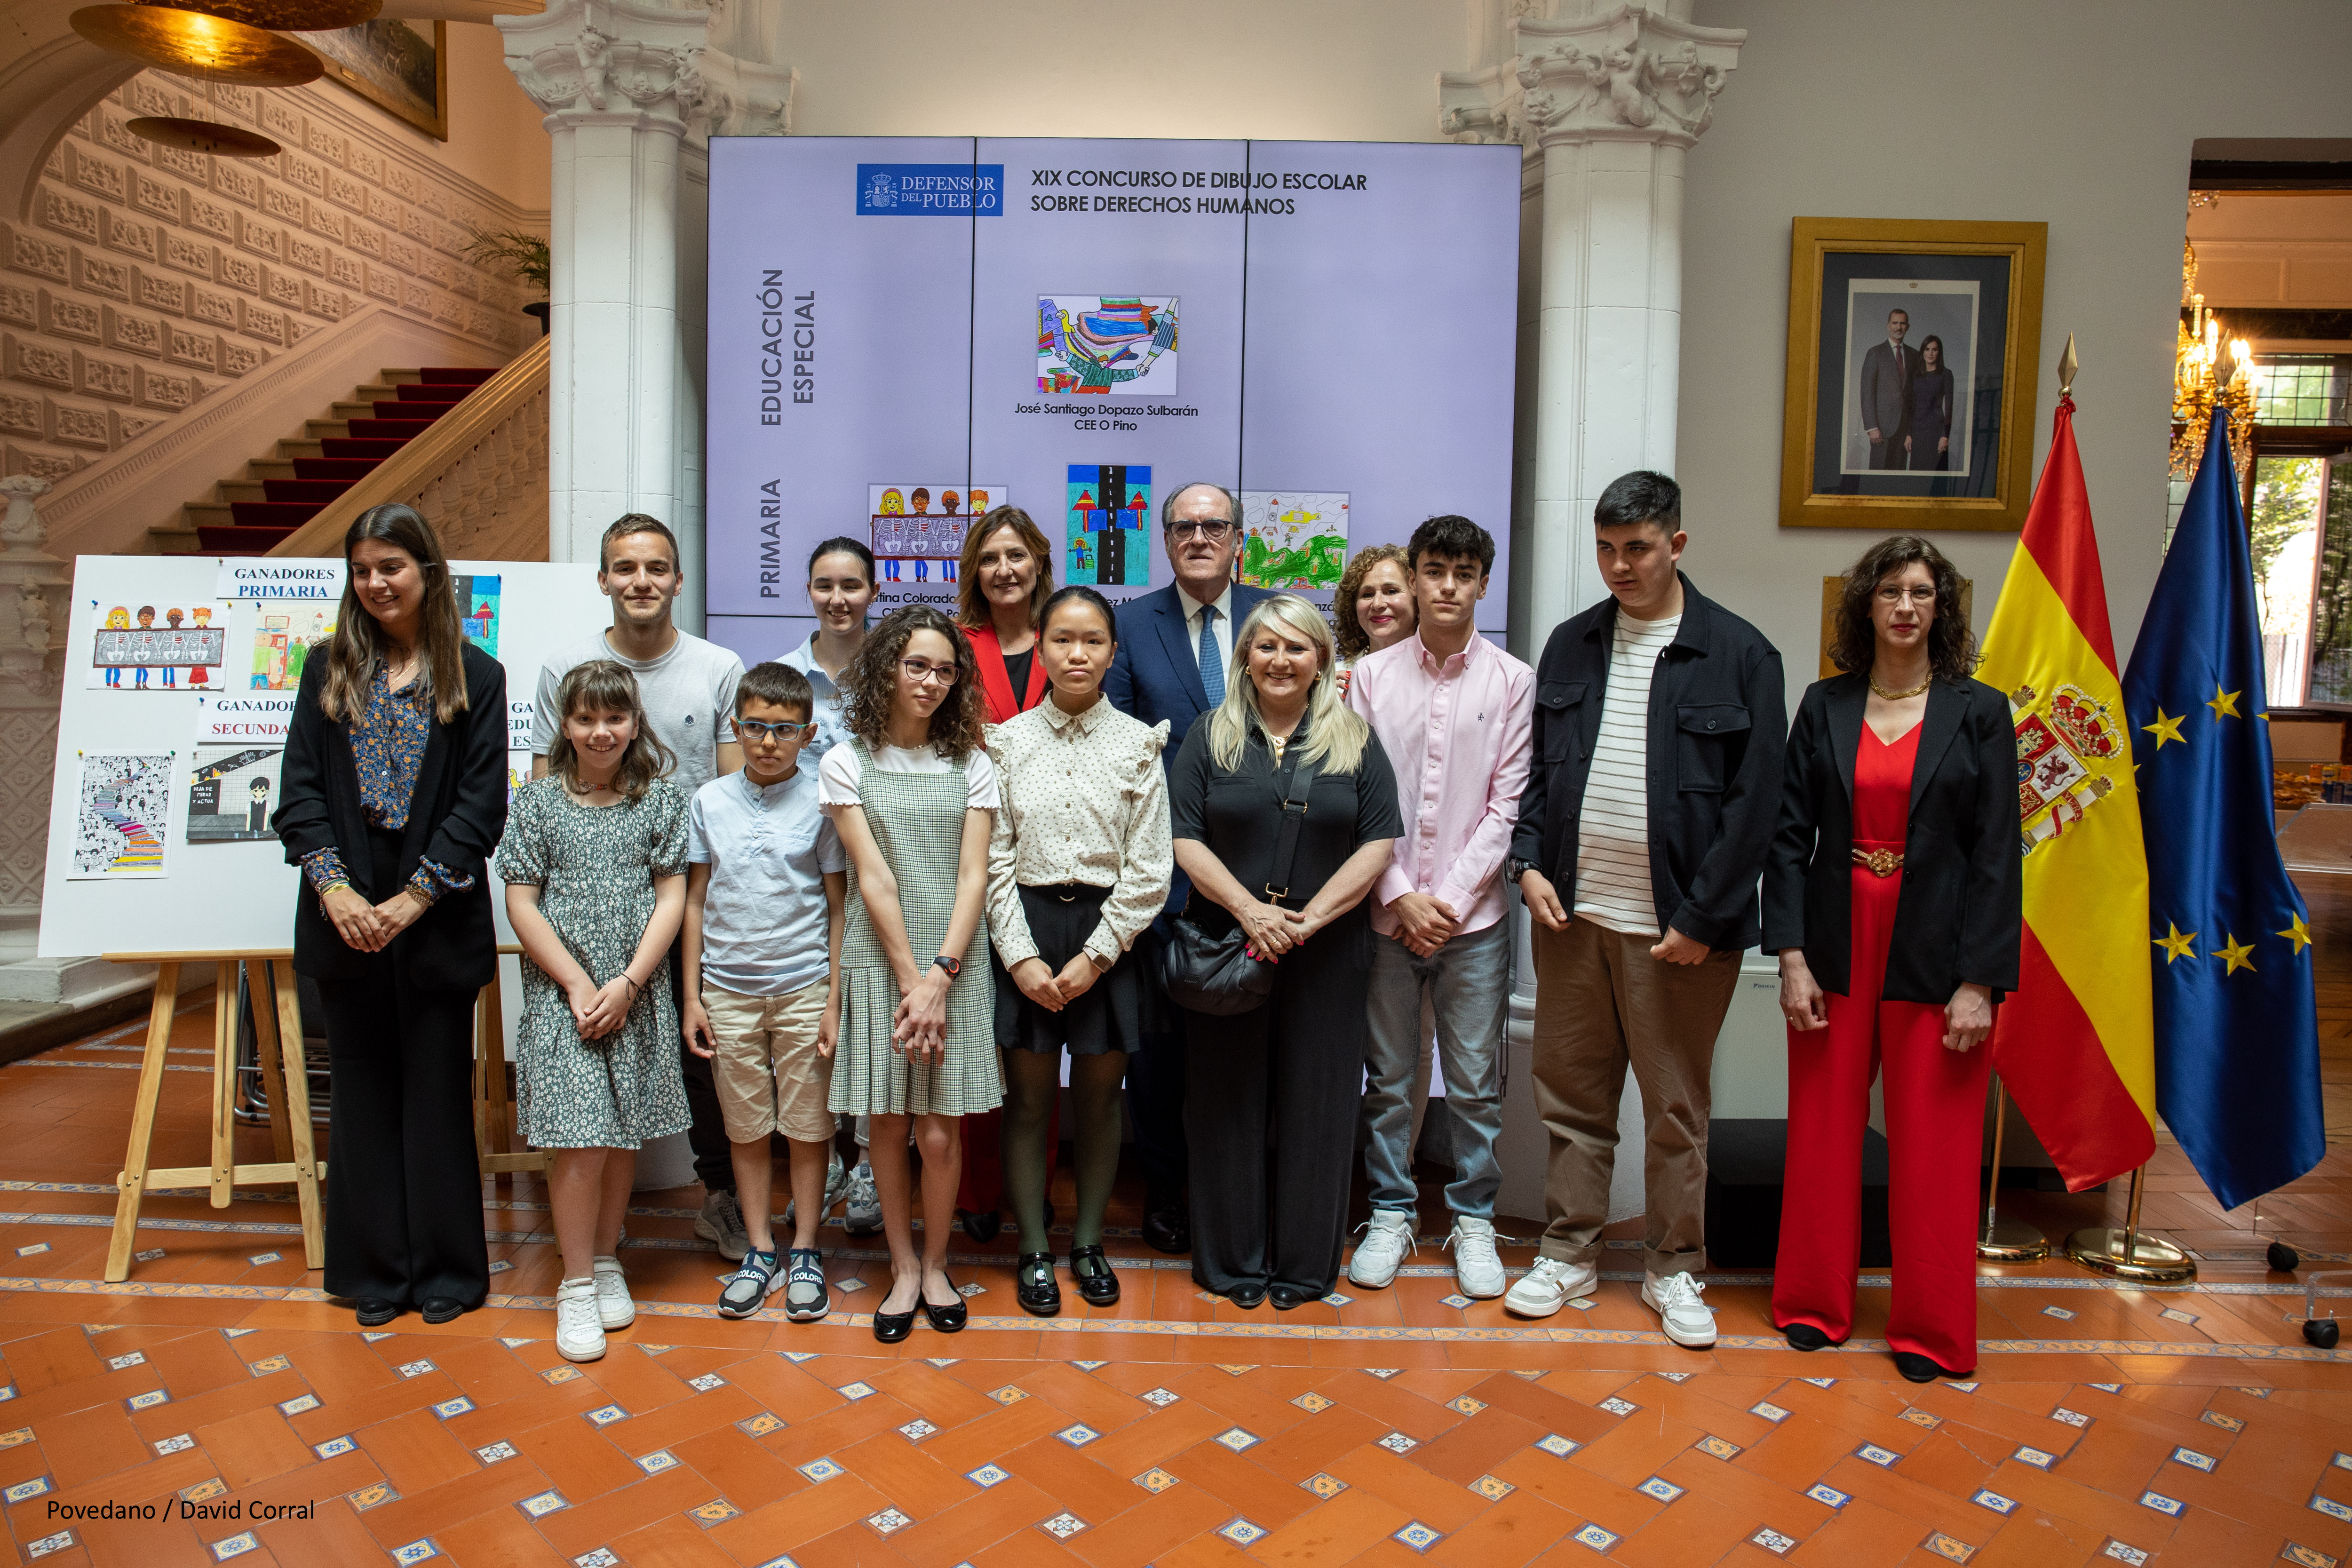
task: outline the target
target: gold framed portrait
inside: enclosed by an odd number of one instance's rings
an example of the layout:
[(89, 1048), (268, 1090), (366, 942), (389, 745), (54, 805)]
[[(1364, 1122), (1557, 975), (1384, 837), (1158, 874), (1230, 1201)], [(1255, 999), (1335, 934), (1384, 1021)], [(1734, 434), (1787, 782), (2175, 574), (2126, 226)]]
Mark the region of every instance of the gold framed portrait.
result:
[(2029, 502), (2047, 224), (1798, 217), (1792, 225), (1780, 522), (1785, 527), (2013, 531), (2021, 528)]

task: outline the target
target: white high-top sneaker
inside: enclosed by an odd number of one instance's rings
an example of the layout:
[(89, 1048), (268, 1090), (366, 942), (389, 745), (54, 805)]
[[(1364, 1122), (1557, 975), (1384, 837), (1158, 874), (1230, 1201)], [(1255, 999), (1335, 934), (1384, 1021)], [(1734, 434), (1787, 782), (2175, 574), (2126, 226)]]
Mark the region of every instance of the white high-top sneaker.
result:
[(1475, 1299), (1489, 1299), (1505, 1294), (1507, 1278), (1496, 1250), (1496, 1231), (1490, 1220), (1469, 1216), (1457, 1216), (1446, 1246), (1454, 1251), (1458, 1289), (1462, 1294)]
[(597, 1282), (592, 1279), (562, 1281), (556, 1294), (557, 1347), (561, 1355), (574, 1363), (600, 1360), (606, 1352), (606, 1338), (598, 1310)]
[(1366, 1289), (1383, 1289), (1391, 1282), (1403, 1258), (1416, 1249), (1413, 1235), (1415, 1215), (1407, 1211), (1375, 1209), (1365, 1227), (1366, 1235), (1354, 1250), (1347, 1272), (1352, 1283)]

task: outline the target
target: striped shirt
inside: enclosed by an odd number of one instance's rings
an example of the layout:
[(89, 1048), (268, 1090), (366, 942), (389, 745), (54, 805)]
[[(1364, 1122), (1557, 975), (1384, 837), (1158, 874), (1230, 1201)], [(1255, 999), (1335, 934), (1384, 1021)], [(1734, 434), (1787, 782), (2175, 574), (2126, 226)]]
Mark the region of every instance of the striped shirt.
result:
[(1649, 693), (1657, 661), (1677, 634), (1681, 615), (1656, 621), (1637, 620), (1620, 610), (1617, 616), (1606, 690), (1580, 820), (1574, 915), (1619, 933), (1658, 938), (1648, 829), (1646, 775)]

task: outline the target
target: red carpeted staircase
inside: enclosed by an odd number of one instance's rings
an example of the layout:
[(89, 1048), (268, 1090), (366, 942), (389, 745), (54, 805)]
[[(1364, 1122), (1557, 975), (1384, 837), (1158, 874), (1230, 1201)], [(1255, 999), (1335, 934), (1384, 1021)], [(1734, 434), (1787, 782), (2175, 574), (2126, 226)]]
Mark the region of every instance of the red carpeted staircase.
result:
[(430, 367), (416, 371), (384, 370), (376, 384), (359, 388), (353, 400), (335, 404), (331, 418), (308, 420), (304, 437), (279, 440), (278, 457), (250, 460), (247, 478), (219, 482), (215, 501), (186, 503), (181, 528), (152, 530), (159, 552), (254, 557), (267, 552), (418, 436), (497, 373), (489, 368)]

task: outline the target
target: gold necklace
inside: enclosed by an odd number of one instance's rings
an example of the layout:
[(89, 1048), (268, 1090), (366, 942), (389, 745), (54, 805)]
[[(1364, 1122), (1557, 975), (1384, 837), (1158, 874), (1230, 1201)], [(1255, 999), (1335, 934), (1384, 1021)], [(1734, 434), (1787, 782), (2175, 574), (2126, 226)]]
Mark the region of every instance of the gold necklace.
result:
[(1871, 690), (1881, 699), (1890, 701), (1900, 701), (1915, 697), (1927, 690), (1932, 684), (1934, 678), (1932, 673), (1916, 686), (1899, 691), (1889, 690), (1879, 684), (1874, 672), (1867, 678)]

